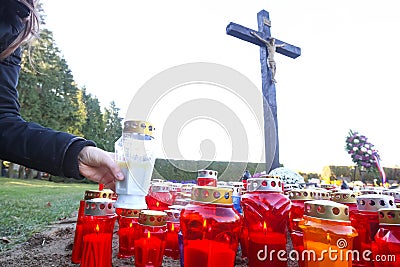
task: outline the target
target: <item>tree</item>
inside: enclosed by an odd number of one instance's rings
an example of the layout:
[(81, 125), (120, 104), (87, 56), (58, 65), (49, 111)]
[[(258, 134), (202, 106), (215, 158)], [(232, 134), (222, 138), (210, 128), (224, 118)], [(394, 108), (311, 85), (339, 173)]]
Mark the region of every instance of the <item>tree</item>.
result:
[(116, 107), (116, 105), (114, 101), (112, 101), (107, 109), (106, 107), (105, 109), (103, 119), (105, 125), (104, 136), (102, 146), (103, 144), (103, 149), (107, 151), (114, 151), (114, 144), (117, 139), (121, 136), (122, 132), (122, 119), (119, 115), (119, 111), (120, 109)]

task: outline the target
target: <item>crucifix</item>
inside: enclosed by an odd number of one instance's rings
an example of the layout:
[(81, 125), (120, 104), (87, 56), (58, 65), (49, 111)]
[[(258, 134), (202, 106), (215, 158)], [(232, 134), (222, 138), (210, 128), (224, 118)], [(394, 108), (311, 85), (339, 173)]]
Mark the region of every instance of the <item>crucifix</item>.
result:
[(280, 167), (279, 158), (279, 141), (278, 134), (277, 111), (275, 80), (276, 64), (274, 58), (275, 52), (293, 58), (297, 58), (302, 53), (300, 48), (283, 42), (277, 39), (271, 37), (270, 26), (271, 28), (271, 22), (269, 18), (269, 12), (262, 10), (257, 14), (258, 24), (258, 31), (253, 30), (232, 22), (227, 26), (226, 30), (227, 34), (254, 44), (260, 46), (260, 55), (262, 82), (262, 86), (264, 114), (265, 154), (267, 173), (275, 168)]

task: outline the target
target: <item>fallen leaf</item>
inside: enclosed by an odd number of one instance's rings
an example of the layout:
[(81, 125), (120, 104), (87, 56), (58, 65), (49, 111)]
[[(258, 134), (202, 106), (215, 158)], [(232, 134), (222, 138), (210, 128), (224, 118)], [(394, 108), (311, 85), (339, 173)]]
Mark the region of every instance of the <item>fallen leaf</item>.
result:
[(2, 237), (1, 240), (5, 243), (11, 243), (11, 241), (6, 237)]

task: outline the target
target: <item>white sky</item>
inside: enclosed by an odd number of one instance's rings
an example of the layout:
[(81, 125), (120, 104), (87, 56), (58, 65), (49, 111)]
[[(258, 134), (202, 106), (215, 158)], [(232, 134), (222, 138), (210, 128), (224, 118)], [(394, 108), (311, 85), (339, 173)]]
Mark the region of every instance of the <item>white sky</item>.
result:
[[(148, 80), (160, 72), (177, 65), (193, 62), (211, 62), (225, 65), (242, 73), (261, 89), (259, 50), (256, 46), (226, 34), (225, 29), (229, 22), (235, 22), (253, 29), (257, 29), (257, 12), (264, 9), (270, 13), (272, 36), (302, 48), (302, 55), (296, 59), (291, 59), (279, 54), (275, 57), (277, 64), (277, 94), (280, 147), (280, 162), (293, 170), (320, 172), (325, 165), (352, 165), (350, 157), (344, 149), (346, 136), (349, 129), (354, 129), (367, 136), (379, 152), (384, 166), (400, 165), (399, 150), (400, 126), (397, 120), (399, 95), (398, 69), (400, 40), (399, 35), (400, 21), (398, 1), (345, 0), (329, 1), (307, 0), (300, 1), (290, 0), (243, 1), (223, 0), (181, 1), (85, 0), (43, 0), (47, 26), (53, 32), (57, 45), (65, 57), (79, 86), (84, 86), (106, 106), (114, 99), (124, 115), (135, 92)], [(204, 119), (200, 121), (183, 130), (180, 148), (187, 159), (197, 159), (201, 140), (214, 137), (206, 131), (215, 131), (214, 142), (217, 146), (217, 160), (229, 160), (231, 144), (223, 138), (224, 129), (213, 123), (204, 129)], [(262, 143), (254, 143), (250, 149), (256, 155), (250, 155), (249, 160), (257, 159)], [(161, 117), (176, 108), (171, 100), (169, 108), (159, 108)], [(217, 98), (222, 103), (225, 98)]]

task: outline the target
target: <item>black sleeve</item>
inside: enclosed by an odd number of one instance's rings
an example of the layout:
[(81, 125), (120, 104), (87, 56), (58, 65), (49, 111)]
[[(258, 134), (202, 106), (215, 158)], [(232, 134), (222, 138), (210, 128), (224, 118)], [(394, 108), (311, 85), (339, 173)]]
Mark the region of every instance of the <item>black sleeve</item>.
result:
[[(18, 48), (11, 56), (0, 62), (0, 159), (9, 161), (34, 169), (47, 172), (53, 175), (70, 177), (79, 179), (83, 177), (79, 174), (78, 163), (78, 155), (84, 146), (95, 146), (94, 142), (63, 132), (56, 131), (31, 122), (27, 122), (20, 117), (20, 106), (18, 100), (18, 93), (16, 89), (20, 70), (21, 52)], [(9, 25), (0, 19), (0, 49), (10, 42), (9, 38), (17, 35), (21, 29), (21, 25)]]

